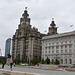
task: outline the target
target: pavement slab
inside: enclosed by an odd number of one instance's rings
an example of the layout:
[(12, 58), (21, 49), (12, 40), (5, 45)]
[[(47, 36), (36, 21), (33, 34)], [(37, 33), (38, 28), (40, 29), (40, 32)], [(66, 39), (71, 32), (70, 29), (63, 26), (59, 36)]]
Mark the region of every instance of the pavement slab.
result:
[(26, 72), (14, 71), (7, 70), (3, 69), (0, 69), (0, 75), (46, 75), (44, 74), (32, 73)]
[(11, 75), (8, 73), (3, 73), (3, 75)]
[(10, 75), (10, 74), (2, 72), (0, 72), (0, 75)]

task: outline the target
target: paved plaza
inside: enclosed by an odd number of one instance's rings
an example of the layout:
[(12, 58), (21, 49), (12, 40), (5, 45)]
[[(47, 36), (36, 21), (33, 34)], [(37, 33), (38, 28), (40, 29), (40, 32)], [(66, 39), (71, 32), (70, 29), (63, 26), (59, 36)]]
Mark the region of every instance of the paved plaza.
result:
[(11, 75), (9, 73), (1, 72), (0, 71), (0, 75)]
[[(62, 71), (54, 71), (48, 70), (36, 69), (31, 68), (19, 67), (13, 67), (13, 68), (12, 72), (13, 71), (26, 72), (31, 73), (35, 73), (48, 75), (75, 75), (75, 72)], [(5, 70), (10, 70), (10, 66), (8, 66), (6, 65), (4, 69)], [(5, 74), (4, 73), (4, 75), (5, 75)], [(7, 73), (7, 75), (8, 75), (8, 74)]]

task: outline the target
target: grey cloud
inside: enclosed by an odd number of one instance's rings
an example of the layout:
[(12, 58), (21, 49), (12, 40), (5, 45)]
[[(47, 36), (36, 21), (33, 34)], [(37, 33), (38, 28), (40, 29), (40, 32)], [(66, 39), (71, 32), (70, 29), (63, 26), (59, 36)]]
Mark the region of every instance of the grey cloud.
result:
[[(31, 20), (31, 25), (36, 27), (40, 30), (38, 31), (45, 33), (44, 31), (46, 30), (48, 33), (48, 28), (50, 25), (52, 19), (53, 17), (58, 28), (58, 33), (66, 32), (74, 30), (75, 24), (74, 26), (75, 22), (74, 20), (75, 16), (75, 9), (74, 11), (75, 5), (75, 0), (0, 0), (0, 35), (1, 33), (0, 38), (0, 43), (1, 41), (0, 47), (3, 51), (2, 50), (4, 56), (5, 46), (5, 42), (7, 38), (8, 40), (8, 38), (13, 36), (15, 32), (18, 27), (19, 21), (23, 12), (24, 12), (26, 5), (28, 8), (28, 12), (30, 16)], [(71, 23), (72, 24), (74, 25), (73, 28), (70, 28)]]

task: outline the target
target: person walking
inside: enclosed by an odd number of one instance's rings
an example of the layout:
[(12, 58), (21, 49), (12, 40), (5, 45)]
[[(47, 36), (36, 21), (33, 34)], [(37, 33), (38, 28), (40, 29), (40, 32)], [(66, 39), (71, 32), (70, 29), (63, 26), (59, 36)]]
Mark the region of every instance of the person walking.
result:
[(12, 62), (10, 62), (10, 69), (12, 72)]
[(2, 68), (4, 68), (5, 62), (2, 63)]

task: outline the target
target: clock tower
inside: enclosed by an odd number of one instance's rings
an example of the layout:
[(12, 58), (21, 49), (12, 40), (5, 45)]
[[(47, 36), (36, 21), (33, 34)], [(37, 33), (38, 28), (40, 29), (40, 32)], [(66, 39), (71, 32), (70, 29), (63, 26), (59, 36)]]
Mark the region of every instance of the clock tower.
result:
[(23, 14), (22, 13), (22, 18), (20, 18), (20, 23), (22, 26), (22, 24), (26, 25), (30, 25), (30, 20), (29, 15), (27, 9), (27, 7), (25, 7), (25, 10)]
[(40, 33), (36, 27), (32, 27), (32, 25), (30, 25), (30, 22), (31, 18), (30, 20), (29, 15), (27, 11), (27, 7), (25, 7), (25, 9), (24, 13), (23, 13), (21, 18), (20, 19), (20, 24), (18, 25), (18, 29), (16, 29), (16, 31), (14, 35), (13, 34), (12, 43), (12, 58), (13, 60), (17, 58), (23, 59), (28, 61), (29, 59), (29, 64), (33, 58), (39, 58), (40, 60), (41, 56), (41, 51), (42, 53), (41, 49), (42, 51), (41, 47), (42, 48), (41, 40), (44, 35), (45, 34)]
[(57, 28), (55, 23), (54, 22), (54, 18), (52, 18), (52, 21), (50, 25), (48, 35), (52, 35), (57, 34)]

